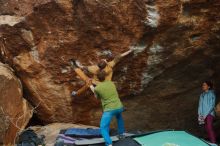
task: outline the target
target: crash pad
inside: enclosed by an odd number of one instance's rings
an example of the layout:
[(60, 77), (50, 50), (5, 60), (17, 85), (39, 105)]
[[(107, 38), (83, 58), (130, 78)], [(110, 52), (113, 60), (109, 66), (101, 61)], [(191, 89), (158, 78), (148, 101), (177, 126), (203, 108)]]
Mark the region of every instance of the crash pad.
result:
[(122, 139), (114, 143), (114, 146), (142, 146), (138, 143), (133, 139), (129, 137)]
[[(113, 142), (113, 145), (116, 146), (142, 146), (136, 142), (136, 141), (129, 137), (126, 138), (122, 139), (121, 139), (115, 142)], [(103, 142), (102, 144), (98, 144), (88, 145), (91, 146), (105, 146), (105, 145)]]
[(101, 133), (100, 129), (96, 129), (90, 128), (86, 129), (78, 128), (70, 128), (72, 129), (67, 129), (65, 133), (66, 136), (71, 136), (84, 138), (88, 137), (92, 138), (97, 137), (101, 137)]
[(138, 143), (144, 146), (208, 146), (210, 145), (200, 139), (184, 131), (162, 131), (164, 132), (160, 132), (147, 135), (146, 136), (142, 136), (134, 138)]
[(74, 144), (76, 139), (68, 136), (66, 136), (63, 134), (58, 134), (57, 141), (60, 140), (61, 140), (66, 144)]
[[(75, 141), (75, 145), (85, 145), (83, 146), (87, 145), (98, 144), (105, 143), (104, 139), (102, 138), (92, 138), (92, 139), (78, 140)], [(111, 136), (112, 141), (114, 142), (119, 140), (118, 136)], [(125, 137), (129, 137), (135, 134), (128, 133), (124, 133)]]

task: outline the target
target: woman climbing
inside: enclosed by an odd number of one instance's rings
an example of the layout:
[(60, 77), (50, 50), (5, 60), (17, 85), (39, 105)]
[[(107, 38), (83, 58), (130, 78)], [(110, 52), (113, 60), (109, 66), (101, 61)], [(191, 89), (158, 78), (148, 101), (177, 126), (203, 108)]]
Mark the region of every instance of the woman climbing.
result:
[(210, 142), (215, 143), (216, 143), (216, 136), (213, 127), (213, 122), (215, 115), (214, 108), (215, 110), (215, 103), (216, 97), (213, 89), (213, 85), (211, 81), (205, 81), (204, 83), (203, 81), (202, 88), (203, 92), (200, 96), (198, 111), (198, 120), (200, 125), (206, 124), (205, 125), (205, 129), (208, 135)]
[[(135, 50), (129, 50), (123, 53), (118, 55), (111, 61), (107, 62), (107, 61), (102, 59), (97, 65), (87, 66), (82, 66), (79, 61), (72, 59), (70, 61), (71, 65), (74, 69), (76, 73), (80, 78), (86, 82), (87, 82), (89, 78), (84, 72), (86, 71), (91, 74), (93, 75), (92, 82), (95, 86), (96, 85), (100, 82), (99, 81), (97, 77), (97, 73), (101, 70), (103, 70), (105, 71), (107, 75), (106, 74), (105, 80), (111, 81), (112, 79), (113, 73), (113, 69), (114, 67), (120, 60), (128, 55), (134, 51)], [(76, 91), (72, 91), (72, 96), (76, 96), (79, 95), (87, 90), (89, 87), (86, 83), (82, 88)]]

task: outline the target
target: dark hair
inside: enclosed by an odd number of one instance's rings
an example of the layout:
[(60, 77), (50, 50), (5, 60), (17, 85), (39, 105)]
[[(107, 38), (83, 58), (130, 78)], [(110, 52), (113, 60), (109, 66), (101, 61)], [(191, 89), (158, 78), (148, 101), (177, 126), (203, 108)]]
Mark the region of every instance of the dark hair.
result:
[(213, 85), (212, 81), (207, 80), (207, 81), (202, 82), (205, 83), (209, 86), (210, 91), (211, 90), (213, 89)]
[(98, 66), (101, 70), (105, 68), (107, 64), (106, 63), (104, 60), (101, 60), (98, 64)]
[(114, 56), (112, 54), (108, 54), (106, 57), (106, 59), (108, 62), (114, 60)]
[(101, 80), (101, 82), (105, 80), (106, 72), (103, 70), (102, 70), (98, 72), (97, 76), (99, 80), (100, 82)]

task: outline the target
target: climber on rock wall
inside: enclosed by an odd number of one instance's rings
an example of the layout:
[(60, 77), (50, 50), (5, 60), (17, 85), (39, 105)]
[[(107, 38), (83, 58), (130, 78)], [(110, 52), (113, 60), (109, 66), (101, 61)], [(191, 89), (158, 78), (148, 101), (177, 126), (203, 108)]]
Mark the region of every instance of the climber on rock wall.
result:
[(103, 111), (102, 117), (100, 123), (101, 134), (105, 141), (105, 145), (108, 146), (112, 146), (112, 141), (109, 134), (109, 130), (111, 121), (113, 118), (114, 117), (116, 117), (118, 126), (118, 130), (119, 138), (123, 138), (124, 136), (124, 130), (125, 132), (123, 117), (122, 118), (122, 113), (124, 110), (123, 106), (120, 100), (115, 84), (110, 80), (106, 80), (106, 78), (108, 74), (103, 70), (102, 70), (97, 73), (97, 77), (99, 81), (98, 85), (95, 88), (92, 84), (90, 87), (93, 92), (94, 93), (96, 98), (101, 100)]
[[(130, 54), (134, 50), (129, 50), (121, 54), (116, 56), (112, 61), (109, 61), (109, 62), (104, 59), (100, 60), (100, 61), (97, 65), (87, 66), (82, 66), (79, 61), (77, 61), (73, 59), (70, 60), (70, 62), (76, 73), (79, 77), (87, 83), (89, 79), (88, 75), (85, 74), (92, 74), (92, 84), (97, 85), (99, 82), (97, 77), (97, 73), (101, 70), (103, 70), (107, 73), (106, 74), (105, 80), (111, 81), (112, 79), (113, 71), (113, 67), (124, 57)], [(85, 84), (82, 88), (77, 91), (72, 91), (72, 96), (76, 96), (81, 94), (82, 93), (87, 89), (89, 88), (88, 84)]]

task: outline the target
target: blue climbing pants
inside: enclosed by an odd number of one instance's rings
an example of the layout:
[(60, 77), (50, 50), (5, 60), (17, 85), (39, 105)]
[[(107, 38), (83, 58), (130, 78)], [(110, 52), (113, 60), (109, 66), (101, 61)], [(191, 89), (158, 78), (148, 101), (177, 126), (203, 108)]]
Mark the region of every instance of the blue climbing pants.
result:
[(118, 129), (118, 134), (121, 135), (123, 134), (125, 130), (124, 127), (124, 122), (122, 117), (122, 113), (124, 109), (122, 108), (114, 110), (104, 112), (101, 119), (100, 126), (102, 137), (104, 138), (106, 145), (107, 146), (112, 144), (112, 141), (109, 134), (110, 124), (113, 117), (116, 117), (117, 121)]

